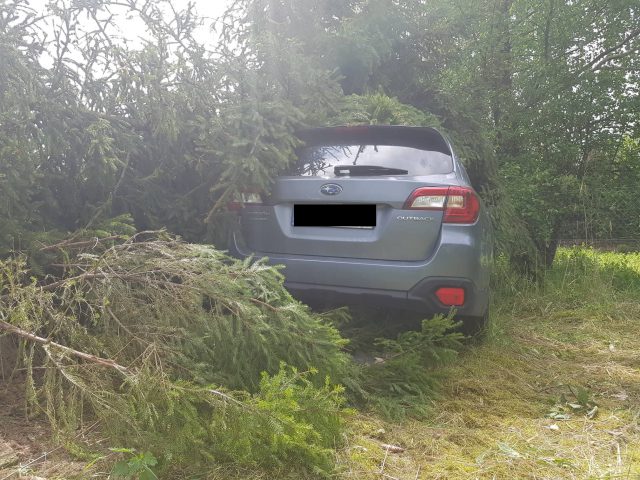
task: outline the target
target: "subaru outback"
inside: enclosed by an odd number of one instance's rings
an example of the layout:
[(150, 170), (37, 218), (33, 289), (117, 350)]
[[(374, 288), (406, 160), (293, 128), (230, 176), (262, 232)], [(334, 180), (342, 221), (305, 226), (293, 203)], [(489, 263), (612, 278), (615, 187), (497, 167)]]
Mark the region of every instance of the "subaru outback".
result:
[(448, 139), (434, 128), (395, 126), (315, 128), (297, 134), (303, 143), (295, 163), (290, 170), (277, 178), (270, 194), (262, 195), (246, 192), (242, 197), (237, 226), (231, 236), (230, 251), (238, 257), (267, 257), (271, 263), (284, 265), (285, 285), (293, 295), (306, 302), (321, 299), (336, 304), (364, 303), (412, 310), (428, 315), (456, 310), (456, 314), (470, 329), (479, 328), (487, 317), (489, 292), (489, 270), (492, 252), (490, 222), (482, 201), (472, 187), (465, 169), (456, 156)]

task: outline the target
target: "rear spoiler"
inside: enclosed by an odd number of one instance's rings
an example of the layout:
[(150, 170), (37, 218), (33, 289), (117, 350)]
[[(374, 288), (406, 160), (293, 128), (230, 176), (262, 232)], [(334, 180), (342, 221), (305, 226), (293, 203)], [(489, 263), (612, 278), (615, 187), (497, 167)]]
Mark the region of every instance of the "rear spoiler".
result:
[(346, 126), (314, 128), (299, 131), (295, 134), (309, 146), (317, 145), (356, 144), (385, 145), (392, 145), (403, 146), (438, 152), (451, 156), (453, 155), (449, 144), (442, 134), (436, 129), (428, 127), (393, 126), (385, 125), (378, 125), (374, 126)]

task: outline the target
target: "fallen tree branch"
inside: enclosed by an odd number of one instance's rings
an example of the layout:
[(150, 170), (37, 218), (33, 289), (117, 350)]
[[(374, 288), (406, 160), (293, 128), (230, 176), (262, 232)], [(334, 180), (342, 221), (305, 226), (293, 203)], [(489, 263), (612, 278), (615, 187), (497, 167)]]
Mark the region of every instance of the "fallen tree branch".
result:
[[(90, 273), (92, 272), (86, 272), (73, 277), (69, 277), (40, 287), (42, 291), (51, 292), (62, 286), (83, 280), (106, 279), (111, 279), (116, 278), (120, 280), (131, 282), (138, 282), (143, 283), (149, 281), (148, 276), (155, 274), (162, 274), (161, 269), (130, 273), (120, 273), (116, 272), (112, 273), (104, 272)], [(162, 282), (166, 284), (168, 282)]]
[(79, 241), (75, 241), (71, 242), (68, 240), (63, 241), (56, 244), (50, 245), (45, 246), (39, 249), (42, 252), (58, 250), (69, 249), (77, 249), (86, 247), (90, 247), (95, 248), (99, 243), (108, 241), (123, 240), (126, 238), (121, 235), (111, 235), (113, 236), (103, 237), (104, 238), (92, 237), (91, 239)]
[(39, 344), (52, 346), (69, 354), (87, 361), (103, 366), (113, 368), (124, 374), (129, 373), (127, 368), (119, 364), (112, 360), (99, 357), (94, 355), (79, 351), (44, 338), (22, 329), (0, 319), (0, 330)]

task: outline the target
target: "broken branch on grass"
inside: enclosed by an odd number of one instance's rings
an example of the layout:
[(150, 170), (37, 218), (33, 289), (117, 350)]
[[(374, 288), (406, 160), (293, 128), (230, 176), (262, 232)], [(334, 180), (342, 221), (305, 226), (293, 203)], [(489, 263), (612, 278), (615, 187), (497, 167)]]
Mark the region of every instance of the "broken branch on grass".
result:
[(382, 444), (381, 447), (382, 448), (389, 452), (394, 453), (401, 453), (405, 451), (405, 449), (401, 447), (396, 445), (386, 444)]

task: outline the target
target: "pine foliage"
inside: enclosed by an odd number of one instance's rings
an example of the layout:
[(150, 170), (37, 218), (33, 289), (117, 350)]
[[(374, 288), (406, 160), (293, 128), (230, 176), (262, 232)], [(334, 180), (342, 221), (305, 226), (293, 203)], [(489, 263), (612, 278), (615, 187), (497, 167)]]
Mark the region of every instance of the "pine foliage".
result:
[(369, 125), (400, 125), (440, 127), (440, 123), (434, 115), (422, 111), (409, 105), (401, 103), (398, 99), (387, 95), (382, 91), (360, 95), (352, 95), (346, 96), (340, 106), (340, 111), (336, 117), (332, 118), (331, 122), (336, 125), (356, 125), (360, 124)]
[(442, 379), (437, 368), (450, 363), (456, 358), (461, 347), (464, 335), (455, 329), (459, 324), (454, 321), (453, 316), (437, 315), (430, 319), (424, 319), (421, 323), (421, 329), (417, 331), (405, 331), (393, 339), (379, 338), (376, 343), (381, 350), (381, 361), (372, 365), (364, 372), (363, 389), (370, 404), (386, 417), (393, 419), (400, 419), (406, 416), (424, 416), (428, 410), (429, 400), (436, 397)]
[(73, 239), (44, 249), (59, 252), (58, 274), (48, 274), (44, 281), (31, 280), (23, 258), (0, 264), (0, 319), (4, 324), (36, 335), (45, 342), (23, 344), (24, 359), (29, 375), (31, 413), (44, 412), (58, 432), (72, 432), (96, 419), (114, 444), (150, 450), (167, 465), (183, 467), (218, 462), (274, 469), (293, 468), (326, 474), (333, 467), (332, 448), (341, 441), (343, 415), (343, 388), (333, 383), (347, 380), (351, 369), (348, 356), (342, 351), (345, 342), (329, 321), (332, 313), (319, 316), (293, 299), (283, 287), (279, 270), (260, 261), (239, 262), (210, 247), (184, 243), (166, 234), (142, 233), (128, 239), (83, 240)]

